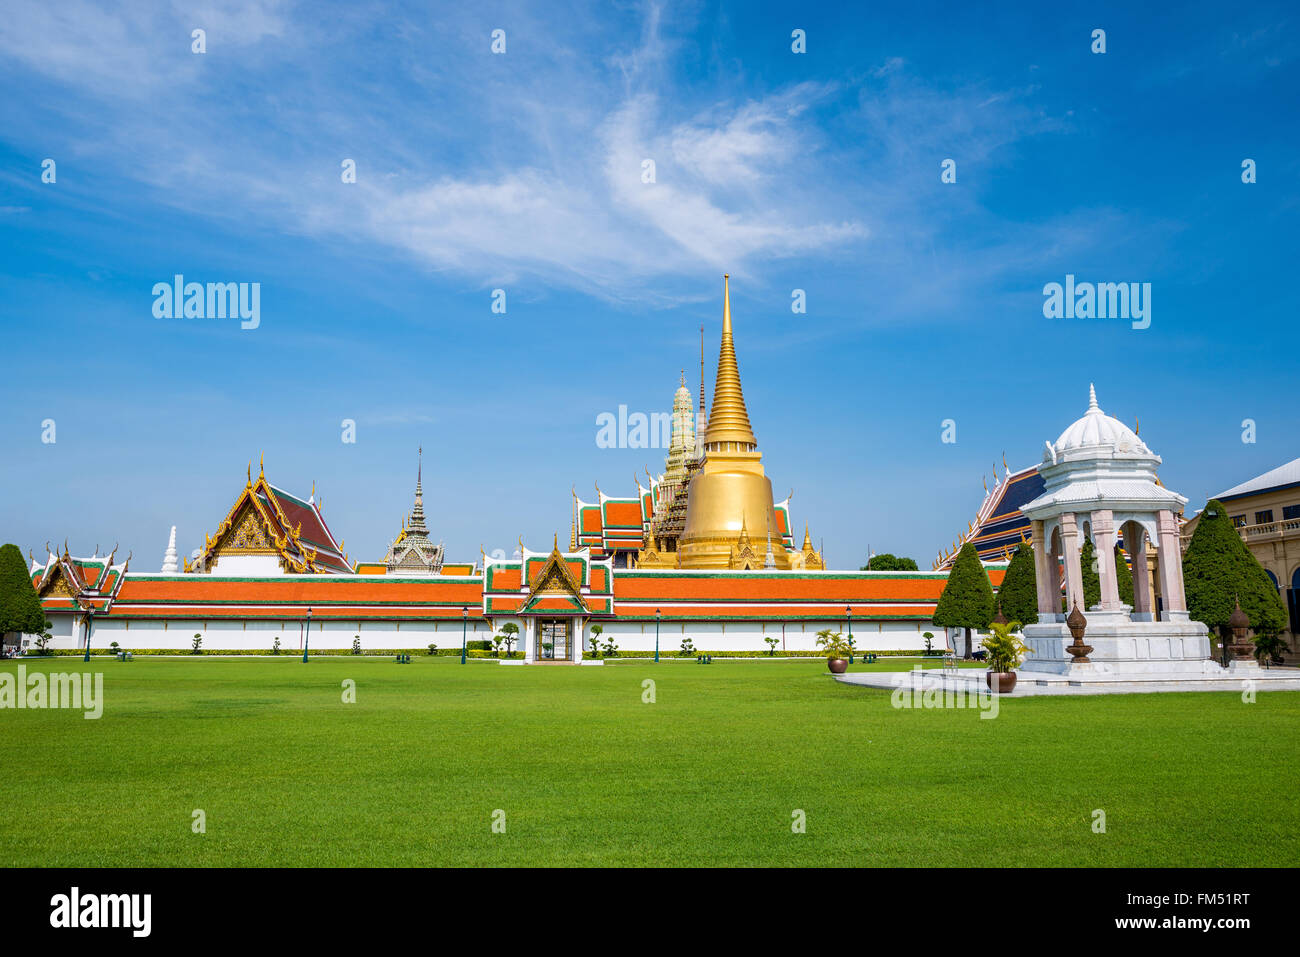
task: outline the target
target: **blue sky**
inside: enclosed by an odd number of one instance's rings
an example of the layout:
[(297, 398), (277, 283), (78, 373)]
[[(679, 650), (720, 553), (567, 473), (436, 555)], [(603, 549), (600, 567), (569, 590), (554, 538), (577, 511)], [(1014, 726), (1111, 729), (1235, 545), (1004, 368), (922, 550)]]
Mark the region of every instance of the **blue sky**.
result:
[[(599, 449), (595, 417), (606, 411), (668, 411), (681, 368), (697, 390), (699, 326), (705, 325), (709, 393), (719, 334), (722, 272), (730, 272), (739, 361), (752, 420), (778, 499), (792, 488), (795, 523), (808, 522), (834, 567), (857, 567), (869, 546), (930, 561), (973, 517), (994, 464), (1025, 467), (1085, 408), (1091, 380), (1105, 410), (1131, 423), (1164, 459), (1162, 478), (1199, 508), (1205, 497), (1297, 456), (1294, 400), (1300, 28), (1287, 4), (1195, 4), (1151, 14), (1123, 4), (886, 5), (800, 4), (300, 4), (246, 1), (128, 6), (7, 2), (0, 36), (0, 308), (8, 389), (0, 418), (2, 539), (36, 551), (67, 536), (75, 554), (119, 542), (138, 570), (158, 569), (171, 524), (186, 554), (217, 526), (263, 451), (271, 482), (305, 495), (315, 481), (327, 519), (354, 559), (379, 559), (409, 505), (420, 443), (431, 529), (456, 559), (567, 536), (571, 494), (628, 493), (635, 474), (662, 469), (663, 449)], [(1070, 273), (1082, 280), (1151, 282), (1152, 326), (1137, 331), (1121, 320), (1044, 319), (1042, 287)], [(261, 283), (261, 326), (243, 331), (235, 320), (155, 319), (151, 287), (179, 273), (191, 280)], [(791, 290), (806, 290), (807, 313), (791, 313)], [(1257, 161), (1258, 183), (1241, 183), (1244, 158)], [(342, 160), (356, 160), (357, 183), (341, 183)], [(193, 29), (206, 30), (206, 54), (191, 53)], [(1106, 53), (1090, 52), (1094, 28), (1106, 30)], [(791, 52), (792, 30), (806, 31), (807, 53)], [(941, 442), (942, 420), (956, 420), (957, 442)], [(56, 160), (57, 182), (41, 182), (43, 159)], [(957, 183), (939, 181), (946, 158), (956, 161)], [(495, 288), (506, 290), (506, 314), (490, 310)], [(343, 419), (356, 421), (356, 443), (341, 442)], [(490, 52), (494, 29), (505, 30), (506, 53)], [(1245, 418), (1256, 421), (1256, 443), (1241, 442)], [(642, 183), (642, 160), (655, 160), (655, 183)], [(45, 419), (56, 422), (56, 442), (41, 442)]]

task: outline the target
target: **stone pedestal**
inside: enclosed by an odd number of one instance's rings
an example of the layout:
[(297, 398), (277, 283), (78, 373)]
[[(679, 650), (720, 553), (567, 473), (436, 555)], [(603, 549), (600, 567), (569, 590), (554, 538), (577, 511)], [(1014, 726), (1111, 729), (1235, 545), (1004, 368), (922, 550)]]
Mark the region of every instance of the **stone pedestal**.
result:
[(1095, 674), (1204, 674), (1224, 671), (1212, 658), (1207, 628), (1203, 624), (1183, 618), (1173, 621), (1135, 621), (1123, 610), (1092, 609), (1087, 613), (1088, 621), (1084, 642), (1093, 647), (1088, 665), (1077, 665), (1065, 649), (1074, 639), (1063, 622), (1047, 622), (1026, 626), (1023, 630), (1025, 643), (1031, 649), (1021, 670), (1067, 675), (1084, 668)]

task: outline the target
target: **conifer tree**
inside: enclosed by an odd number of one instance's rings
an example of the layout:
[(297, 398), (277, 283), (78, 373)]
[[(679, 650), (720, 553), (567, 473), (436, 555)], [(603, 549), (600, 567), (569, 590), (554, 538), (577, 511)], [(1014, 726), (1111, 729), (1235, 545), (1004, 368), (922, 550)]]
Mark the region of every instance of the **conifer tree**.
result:
[(1036, 623), (1038, 619), (1035, 563), (1032, 548), (1027, 545), (1021, 545), (1014, 552), (997, 594), (997, 602), (1004, 616), (1010, 621), (1018, 621), (1025, 625)]
[(29, 570), (18, 547), (13, 544), (6, 544), (0, 548), (0, 635), (15, 632), (19, 634), (38, 634), (44, 631), (46, 619), (38, 596), (32, 584)]
[(969, 658), (972, 653), (971, 629), (987, 629), (995, 614), (994, 598), (991, 583), (974, 546), (969, 542), (964, 544), (951, 571), (932, 618), (936, 625), (965, 628), (965, 657)]
[(1115, 559), (1116, 579), (1118, 591), (1121, 602), (1130, 606), (1134, 607), (1134, 583), (1132, 573), (1129, 567), (1127, 557), (1122, 549), (1116, 546), (1115, 551)]
[(1257, 636), (1279, 634), (1286, 626), (1286, 612), (1277, 590), (1263, 568), (1240, 537), (1224, 507), (1216, 500), (1209, 500), (1201, 514), (1191, 541), (1183, 558), (1183, 571), (1188, 608), (1191, 618), (1218, 630), (1222, 639), (1227, 637), (1227, 623), (1238, 600)]
[(1086, 539), (1080, 551), (1080, 561), (1084, 598), (1084, 608), (1089, 609), (1100, 603), (1100, 580), (1096, 550), (1091, 539)]

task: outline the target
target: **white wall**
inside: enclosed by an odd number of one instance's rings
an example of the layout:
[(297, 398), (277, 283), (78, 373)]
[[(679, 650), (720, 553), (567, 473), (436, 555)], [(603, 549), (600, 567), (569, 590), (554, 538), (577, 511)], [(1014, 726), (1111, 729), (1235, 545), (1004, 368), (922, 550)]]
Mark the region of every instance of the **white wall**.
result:
[[(202, 649), (206, 651), (271, 649), (276, 637), (280, 637), (282, 653), (301, 652), (304, 624), (301, 619), (267, 620), (214, 619), (206, 621), (193, 619), (158, 621), (141, 619), (97, 618), (94, 623), (91, 644), (94, 649), (107, 648), (114, 640), (124, 649), (158, 648), (169, 649), (191, 649), (194, 633), (202, 634)], [(316, 619), (312, 622), (310, 647), (322, 649), (349, 649), (355, 636), (360, 636), (363, 650), (407, 648), (423, 649), (432, 642), (441, 650), (461, 647), (462, 625), (461, 621), (361, 622)], [(51, 649), (81, 648), (85, 633), (78, 620), (76, 629), (72, 628), (74, 616), (54, 613), (47, 616), (54, 625)], [(467, 631), (467, 640), (490, 638), (491, 634), (486, 624), (470, 621)]]

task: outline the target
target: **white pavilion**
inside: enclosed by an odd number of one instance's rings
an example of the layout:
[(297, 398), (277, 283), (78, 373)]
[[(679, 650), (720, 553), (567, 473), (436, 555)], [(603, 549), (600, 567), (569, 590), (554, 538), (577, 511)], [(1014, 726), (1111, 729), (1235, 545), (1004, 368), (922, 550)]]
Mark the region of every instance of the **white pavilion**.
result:
[[(1223, 668), (1212, 660), (1207, 626), (1189, 619), (1184, 589), (1177, 519), (1188, 499), (1160, 485), (1156, 471), (1162, 460), (1130, 428), (1102, 411), (1091, 385), (1088, 410), (1053, 442), (1046, 443), (1040, 471), (1046, 490), (1020, 509), (1031, 521), (1036, 566), (1039, 622), (1024, 628), (1025, 641), (1031, 650), (1022, 670), (1066, 674), (1222, 674)], [(1067, 650), (1073, 639), (1060, 605), (1062, 565), (1065, 579), (1066, 610), (1080, 609), (1088, 621), (1083, 642), (1093, 647), (1087, 661), (1080, 663)], [(1101, 601), (1086, 608), (1080, 555), (1084, 540), (1094, 541)], [(1119, 534), (1132, 561), (1134, 607), (1122, 603), (1117, 586), (1115, 545)], [(1155, 543), (1162, 608), (1151, 608), (1147, 555), (1149, 544)]]

